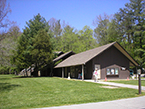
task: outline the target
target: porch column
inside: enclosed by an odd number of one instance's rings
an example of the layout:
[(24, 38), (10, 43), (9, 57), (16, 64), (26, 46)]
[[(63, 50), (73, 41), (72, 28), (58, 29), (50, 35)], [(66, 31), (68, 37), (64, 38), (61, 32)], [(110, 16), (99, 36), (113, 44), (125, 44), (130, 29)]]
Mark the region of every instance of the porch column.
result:
[(84, 79), (84, 63), (82, 66), (82, 82)]
[(64, 68), (62, 66), (62, 78), (64, 78)]

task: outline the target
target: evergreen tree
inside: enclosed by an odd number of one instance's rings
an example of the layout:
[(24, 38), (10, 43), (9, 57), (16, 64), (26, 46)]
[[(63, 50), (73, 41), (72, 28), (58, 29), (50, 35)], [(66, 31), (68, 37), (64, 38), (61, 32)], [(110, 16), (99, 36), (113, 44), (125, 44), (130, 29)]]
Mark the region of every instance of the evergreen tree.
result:
[(144, 35), (145, 29), (145, 4), (144, 0), (130, 0), (130, 3), (128, 3), (124, 6), (126, 7), (122, 9), (121, 8), (119, 12), (115, 14), (115, 16), (114, 20), (117, 28), (118, 28), (116, 32), (118, 32), (120, 39), (119, 37), (121, 44), (126, 50), (133, 56), (140, 65), (141, 69), (143, 67), (145, 67), (145, 34)]
[(145, 67), (145, 2), (142, 0), (131, 0), (131, 3), (130, 4), (132, 8), (134, 21), (134, 26), (135, 30), (134, 35), (133, 39), (134, 37), (134, 42), (135, 58), (140, 65), (141, 69), (144, 67)]
[[(52, 54), (52, 45), (50, 41), (51, 35), (47, 33), (44, 29), (40, 30), (38, 32), (34, 37), (35, 38), (32, 38), (33, 47), (31, 53), (30, 53), (32, 57), (32, 61), (35, 65), (35, 70), (37, 71), (42, 69), (47, 65), (50, 65), (52, 62), (53, 55)], [(47, 66), (49, 67), (51, 66)]]
[[(30, 66), (34, 64), (35, 66), (35, 72), (37, 72), (43, 65), (47, 63), (46, 61), (48, 60), (51, 61), (52, 54), (51, 49), (52, 51), (52, 47), (50, 45), (50, 41), (51, 35), (46, 35), (49, 29), (48, 22), (46, 22), (45, 18), (41, 17), (41, 15), (39, 14), (33, 17), (35, 18), (32, 19), (28, 21), (30, 22), (26, 22), (27, 26), (23, 31), (23, 33), (20, 38), (19, 36), (18, 43), (18, 45), (17, 50), (12, 58), (12, 62), (21, 70)], [(48, 46), (45, 45), (47, 42), (48, 44)], [(44, 45), (41, 45), (40, 42), (43, 44), (44, 44)], [(34, 54), (36, 53), (40, 53), (41, 54)], [(49, 50), (47, 52), (46, 48), (47, 49)], [(50, 56), (47, 55), (50, 54)], [(41, 39), (44, 38), (46, 39)], [(39, 39), (40, 41), (37, 40)], [(49, 47), (51, 48), (47, 48), (48, 47)], [(39, 64), (41, 63), (42, 65)], [(33, 53), (34, 51), (35, 53)], [(41, 61), (43, 60), (43, 62)], [(38, 36), (39, 35), (41, 36)], [(41, 37), (43, 38), (40, 38)], [(43, 53), (45, 54), (42, 54)], [(46, 57), (47, 56), (49, 57)], [(43, 59), (42, 58), (43, 56)], [(49, 58), (51, 59), (48, 59)]]

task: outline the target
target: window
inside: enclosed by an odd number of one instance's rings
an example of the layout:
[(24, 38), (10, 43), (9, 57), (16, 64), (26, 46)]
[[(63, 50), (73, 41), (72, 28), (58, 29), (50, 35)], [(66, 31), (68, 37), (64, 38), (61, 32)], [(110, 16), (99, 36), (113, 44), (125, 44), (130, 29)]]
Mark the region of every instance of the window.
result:
[(115, 68), (115, 75), (118, 75), (119, 71), (119, 69), (117, 68)]
[(110, 75), (110, 69), (107, 69), (107, 75)]
[(111, 68), (111, 74), (114, 75), (115, 73), (114, 68)]
[(107, 75), (118, 75), (119, 73), (119, 68), (107, 68)]

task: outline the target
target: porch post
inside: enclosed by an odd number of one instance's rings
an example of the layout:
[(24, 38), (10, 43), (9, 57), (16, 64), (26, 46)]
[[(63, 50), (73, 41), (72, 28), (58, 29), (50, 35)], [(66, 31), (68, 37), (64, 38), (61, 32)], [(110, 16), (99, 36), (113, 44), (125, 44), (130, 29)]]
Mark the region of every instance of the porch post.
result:
[(82, 82), (84, 79), (84, 65), (82, 65)]
[(64, 68), (62, 66), (62, 78), (64, 78)]

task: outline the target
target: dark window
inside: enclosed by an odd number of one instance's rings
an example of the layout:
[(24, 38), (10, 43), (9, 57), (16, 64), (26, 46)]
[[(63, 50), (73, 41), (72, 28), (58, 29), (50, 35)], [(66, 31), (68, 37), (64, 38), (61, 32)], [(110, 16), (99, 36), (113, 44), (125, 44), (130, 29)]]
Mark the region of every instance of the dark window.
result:
[(107, 75), (118, 75), (119, 73), (119, 68), (107, 68)]

